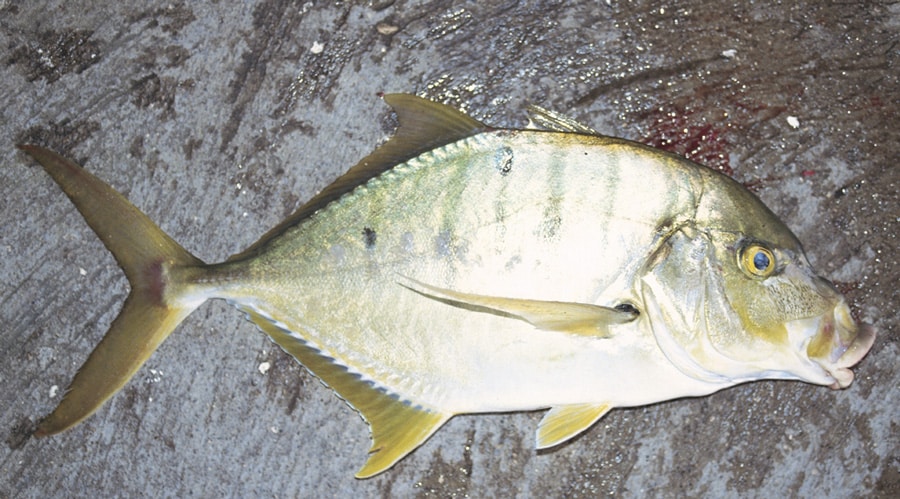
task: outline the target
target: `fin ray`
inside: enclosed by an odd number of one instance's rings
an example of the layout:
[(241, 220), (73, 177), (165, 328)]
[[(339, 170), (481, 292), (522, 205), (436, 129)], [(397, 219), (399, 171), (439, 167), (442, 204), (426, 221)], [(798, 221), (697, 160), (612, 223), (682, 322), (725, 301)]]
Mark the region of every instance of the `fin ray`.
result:
[(590, 127), (559, 113), (544, 108), (536, 105), (530, 105), (527, 109), (530, 122), (536, 129), (544, 129), (557, 132), (572, 133), (587, 135), (599, 136), (601, 134)]
[(374, 386), (336, 361), (256, 311), (242, 308), (253, 322), (272, 338), (277, 344), (333, 390), (363, 417), (370, 426), (372, 444), (367, 462), (356, 474), (356, 478), (367, 478), (385, 471), (419, 446), (443, 425), (453, 414), (412, 404)]
[(580, 434), (595, 423), (613, 407), (609, 404), (571, 404), (552, 408), (540, 421), (536, 435), (536, 449), (544, 449), (558, 445)]

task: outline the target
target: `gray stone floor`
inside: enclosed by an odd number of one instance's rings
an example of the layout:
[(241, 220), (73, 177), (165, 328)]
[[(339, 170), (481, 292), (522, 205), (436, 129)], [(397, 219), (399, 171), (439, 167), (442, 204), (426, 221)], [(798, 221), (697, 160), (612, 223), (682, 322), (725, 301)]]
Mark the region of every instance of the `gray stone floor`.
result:
[[(429, 2), (307, 3), (278, 0), (172, 2), (149, 8), (139, 1), (77, 2), (0, 0), (0, 202), (0, 433), (0, 497), (201, 497), (384, 496), (863, 497), (900, 495), (897, 234), (900, 230), (899, 3), (889, 2), (690, 2)], [(660, 145), (730, 174), (756, 191), (798, 234), (815, 266), (846, 293), (858, 318), (875, 323), (881, 334), (849, 390), (837, 392), (796, 382), (759, 382), (703, 398), (614, 411), (583, 436), (557, 450), (535, 453), (532, 443), (538, 413), (457, 417), (396, 468), (367, 482), (352, 478), (369, 446), (367, 428), (357, 415), (224, 303), (207, 303), (182, 325), (122, 392), (84, 424), (55, 438), (29, 439), (31, 426), (58, 402), (60, 393), (105, 331), (127, 292), (124, 276), (63, 195), (13, 144), (36, 141), (74, 158), (118, 188), (178, 240), (206, 261), (218, 261), (244, 248), (370, 150), (392, 130), (388, 110), (376, 96), (379, 91), (419, 93), (463, 108), (492, 125), (523, 126), (525, 105), (536, 103), (572, 116), (608, 134)]]

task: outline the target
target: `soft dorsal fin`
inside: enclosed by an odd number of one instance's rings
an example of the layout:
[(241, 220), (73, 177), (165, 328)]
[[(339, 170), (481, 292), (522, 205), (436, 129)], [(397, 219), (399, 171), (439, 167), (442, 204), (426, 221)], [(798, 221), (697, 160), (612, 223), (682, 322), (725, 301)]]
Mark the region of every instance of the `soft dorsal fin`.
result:
[(580, 434), (596, 422), (613, 407), (609, 404), (574, 404), (554, 407), (550, 410), (539, 423), (536, 438), (536, 449), (544, 449), (558, 445)]
[(601, 135), (597, 131), (575, 120), (561, 114), (536, 105), (529, 105), (527, 110), (530, 121), (530, 128), (546, 129), (551, 131), (573, 133), (588, 135)]
[(557, 331), (584, 336), (605, 338), (610, 337), (609, 325), (628, 323), (639, 315), (634, 309), (619, 309), (581, 303), (535, 300), (487, 296), (458, 292), (429, 285), (401, 275), (400, 284), (420, 294), (457, 306), (462, 305), (476, 310), (514, 317), (526, 321), (539, 329)]
[(276, 343), (332, 389), (364, 418), (369, 425), (373, 442), (367, 462), (356, 474), (356, 478), (368, 478), (386, 470), (419, 446), (443, 425), (453, 414), (413, 404), (374, 386), (318, 350), (312, 347), (297, 336), (285, 330), (254, 310), (241, 308), (253, 322), (272, 338)]
[(271, 239), (340, 197), (384, 172), (423, 153), (474, 135), (488, 129), (486, 125), (449, 106), (441, 104), (411, 94), (384, 94), (383, 99), (396, 113), (399, 125), (394, 135), (386, 142), (321, 191), (291, 215), (268, 232), (249, 248), (241, 253), (233, 256), (229, 260), (234, 261), (252, 254)]

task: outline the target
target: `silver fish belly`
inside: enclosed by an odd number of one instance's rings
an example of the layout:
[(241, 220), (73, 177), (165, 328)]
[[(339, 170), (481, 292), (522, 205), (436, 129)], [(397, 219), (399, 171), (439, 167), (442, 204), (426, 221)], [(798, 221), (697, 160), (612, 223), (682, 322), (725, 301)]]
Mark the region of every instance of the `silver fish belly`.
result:
[[(242, 254), (212, 266), (200, 262), (102, 181), (48, 150), (23, 145), (59, 183), (123, 267), (134, 288), (115, 323), (83, 367), (60, 406), (38, 426), (38, 434), (54, 434), (82, 421), (123, 385), (182, 319), (207, 298), (227, 299), (361, 414), (371, 427), (373, 444), (369, 459), (356, 476), (368, 477), (386, 470), (418, 446), (454, 414), (550, 409), (537, 430), (537, 447), (555, 446), (584, 431), (611, 409), (709, 393), (756, 379), (795, 379), (839, 388), (853, 381), (849, 368), (862, 358), (875, 340), (874, 327), (855, 323), (842, 296), (812, 271), (795, 236), (754, 196), (729, 178), (680, 158), (632, 142), (594, 135), (589, 129), (547, 113), (541, 117), (552, 130), (504, 130), (490, 128), (450, 108), (412, 96), (387, 95), (401, 125), (394, 137)], [(121, 212), (133, 222), (122, 225)]]

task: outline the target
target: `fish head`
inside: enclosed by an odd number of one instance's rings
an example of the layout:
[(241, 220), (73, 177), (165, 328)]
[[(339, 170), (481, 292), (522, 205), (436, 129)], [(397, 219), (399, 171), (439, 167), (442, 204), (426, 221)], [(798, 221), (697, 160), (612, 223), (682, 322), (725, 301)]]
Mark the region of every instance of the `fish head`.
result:
[[(786, 247), (746, 236), (720, 233), (713, 243), (717, 253), (716, 261), (722, 262), (722, 287), (725, 303), (721, 304), (732, 311), (736, 326), (731, 335), (721, 339), (722, 349), (739, 358), (736, 346), (742, 343), (760, 346), (772, 356), (767, 374), (773, 377), (793, 378), (834, 388), (846, 388), (855, 377), (850, 368), (861, 360), (873, 345), (876, 333), (872, 325), (855, 323), (845, 299), (830, 282), (815, 273), (799, 245)], [(756, 355), (744, 353), (745, 358), (755, 359)]]
[(876, 331), (872, 325), (855, 323), (845, 299), (829, 281), (816, 275), (795, 236), (750, 193), (746, 193), (744, 206), (731, 206), (719, 199), (711, 216), (702, 217), (702, 204), (697, 217), (669, 231), (647, 264), (641, 279), (643, 300), (655, 338), (668, 359), (686, 374), (708, 382), (729, 385), (760, 379), (794, 379), (839, 389), (849, 386), (854, 377), (850, 368), (864, 357), (874, 342)]

